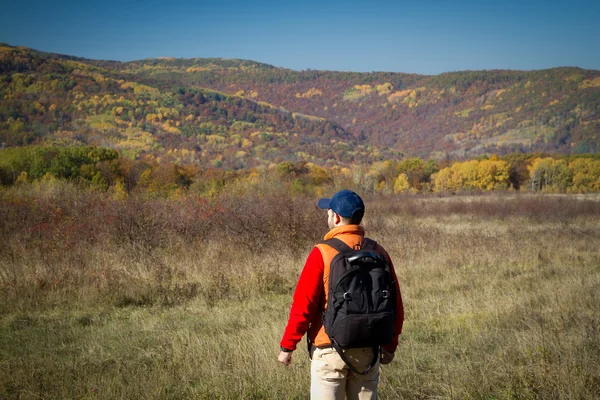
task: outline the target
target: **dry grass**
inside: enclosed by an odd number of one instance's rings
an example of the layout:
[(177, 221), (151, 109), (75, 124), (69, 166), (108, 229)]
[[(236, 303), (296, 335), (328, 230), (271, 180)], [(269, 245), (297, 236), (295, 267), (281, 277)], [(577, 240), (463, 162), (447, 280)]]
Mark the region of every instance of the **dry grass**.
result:
[[(263, 195), (240, 199), (240, 193), (210, 204), (190, 198), (167, 202), (137, 198), (119, 202), (68, 187), (4, 191), (0, 196), (0, 398), (221, 398), (225, 399), (308, 398), (309, 373), (307, 353), (301, 345), (291, 368), (280, 367), (275, 359), (297, 277), (313, 241), (325, 232), (325, 217), (314, 210), (313, 199), (290, 199), (272, 187), (262, 190)], [(392, 253), (401, 283), (406, 307), (405, 331), (394, 363), (382, 369), (381, 398), (532, 399), (594, 399), (600, 397), (600, 250), (600, 203), (590, 198), (523, 196), (477, 196), (444, 198), (405, 197), (368, 200), (366, 229)], [(245, 239), (252, 246), (233, 246), (237, 237)], [(273, 237), (283, 238), (274, 249), (268, 245)], [(65, 234), (74, 223), (77, 234)], [(236, 206), (239, 214), (226, 212)], [(46, 226), (44, 233), (32, 228)]]

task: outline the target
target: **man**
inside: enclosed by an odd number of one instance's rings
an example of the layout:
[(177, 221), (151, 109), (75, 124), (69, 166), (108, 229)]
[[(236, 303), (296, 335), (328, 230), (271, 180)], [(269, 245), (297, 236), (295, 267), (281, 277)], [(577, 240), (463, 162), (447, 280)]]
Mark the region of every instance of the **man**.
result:
[[(353, 399), (376, 399), (380, 364), (386, 364), (392, 361), (404, 320), (403, 306), (399, 287), (394, 269), (388, 254), (380, 245), (375, 250), (386, 257), (391, 267), (392, 278), (396, 286), (396, 316), (393, 342), (381, 346), (381, 357), (366, 374), (358, 373), (367, 369), (375, 356), (373, 347), (346, 349), (343, 353), (353, 366), (349, 367), (334, 348), (322, 325), (322, 314), (327, 304), (329, 276), (331, 262), (338, 251), (323, 242), (315, 246), (307, 259), (296, 288), (287, 326), (280, 344), (281, 351), (277, 360), (287, 366), (292, 362), (292, 353), (306, 332), (311, 344), (311, 399)], [(365, 209), (364, 204), (359, 195), (349, 190), (342, 190), (329, 199), (319, 199), (318, 208), (327, 209), (329, 231), (324, 239), (338, 238), (351, 248), (356, 249), (363, 243), (365, 232), (361, 224)]]

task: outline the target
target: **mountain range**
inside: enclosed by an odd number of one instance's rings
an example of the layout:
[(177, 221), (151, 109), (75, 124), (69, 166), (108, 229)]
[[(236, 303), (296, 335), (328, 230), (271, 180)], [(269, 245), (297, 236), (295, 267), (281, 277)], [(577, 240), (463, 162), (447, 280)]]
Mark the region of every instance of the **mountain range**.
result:
[(600, 71), (568, 67), (531, 71), (494, 70), (451, 72), (433, 76), (386, 72), (363, 73), (313, 70), (296, 71), (248, 60), (205, 58), (188, 59), (162, 58), (125, 62), (86, 59), (0, 44), (0, 141), (5, 147), (35, 144), (62, 145), (94, 145), (116, 149), (126, 156), (236, 169), (253, 167), (286, 161), (304, 161), (324, 166), (347, 165), (413, 156), (438, 159), (464, 159), (486, 154), (544, 151), (569, 154), (596, 153), (600, 148)]

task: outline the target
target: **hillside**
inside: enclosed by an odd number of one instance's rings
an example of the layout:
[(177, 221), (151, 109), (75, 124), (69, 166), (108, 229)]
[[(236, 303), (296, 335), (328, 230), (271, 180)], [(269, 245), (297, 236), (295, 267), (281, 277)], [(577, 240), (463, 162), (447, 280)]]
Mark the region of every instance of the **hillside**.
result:
[(470, 71), (446, 73), (435, 76), (393, 73), (348, 73), (324, 71), (294, 71), (270, 68), (260, 65), (233, 65), (204, 60), (178, 60), (160, 59), (128, 63), (124, 70), (145, 78), (194, 86), (208, 87), (230, 93), (240, 93), (279, 106), (333, 120), (357, 138), (365, 138), (370, 144), (387, 146), (412, 155), (429, 156), (447, 153), (454, 158), (469, 157), (484, 153), (500, 153), (542, 151), (585, 153), (598, 151), (600, 138), (600, 72), (573, 68), (559, 68), (537, 71)]
[(6, 147), (33, 144), (83, 145), (88, 144), (117, 149), (130, 158), (165, 159), (176, 162), (228, 168), (248, 168), (283, 161), (308, 161), (322, 165), (344, 165), (355, 162), (375, 161), (390, 157), (398, 158), (402, 155), (391, 150), (373, 148), (364, 140), (357, 140), (336, 123), (307, 114), (289, 111), (251, 98), (175, 83), (167, 83), (140, 76), (89, 60), (37, 52), (29, 49), (1, 46), (0, 52), (0, 140)]
[(535, 71), (464, 71), (430, 76), (386, 72), (358, 73), (327, 71), (294, 71), (246, 60), (160, 58), (130, 62), (90, 60), (0, 45), (0, 140), (10, 146), (33, 143), (92, 144), (117, 149), (132, 157), (165, 157), (178, 162), (232, 168), (245, 168), (287, 160), (304, 161), (331, 166), (401, 157), (405, 154), (437, 158), (466, 158), (482, 154), (541, 151), (568, 153), (596, 153), (600, 146), (600, 71), (564, 68)]

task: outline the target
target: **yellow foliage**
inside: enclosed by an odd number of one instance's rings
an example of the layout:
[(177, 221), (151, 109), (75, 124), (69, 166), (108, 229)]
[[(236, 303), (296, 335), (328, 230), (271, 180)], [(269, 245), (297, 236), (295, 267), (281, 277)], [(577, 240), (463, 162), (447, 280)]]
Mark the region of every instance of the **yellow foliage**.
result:
[(20, 184), (28, 183), (29, 181), (28, 173), (25, 171), (21, 171), (17, 178), (15, 182), (15, 184), (19, 185)]
[(40, 182), (45, 183), (53, 183), (58, 182), (58, 180), (52, 173), (48, 172), (44, 174), (40, 180)]
[(396, 179), (395, 178), (393, 189), (394, 193), (399, 193), (408, 191), (410, 187), (408, 176), (404, 173), (400, 173)]
[(570, 82), (581, 82), (584, 78), (584, 76), (583, 75), (579, 73), (575, 73), (575, 74), (569, 76), (565, 78), (565, 81)]
[(464, 118), (468, 117), (470, 113), (474, 110), (476, 109), (472, 108), (469, 108), (459, 111), (455, 112), (454, 115)]
[(355, 85), (354, 88), (355, 89), (361, 92), (366, 94), (371, 93), (371, 91), (374, 89), (370, 86), (372, 85), (365, 84), (363, 85)]
[(200, 72), (209, 70), (211, 69), (203, 67), (195, 66), (191, 66), (186, 69), (186, 72), (190, 72), (191, 73), (196, 72)]
[(445, 168), (432, 176), (434, 185), (433, 189), (435, 192), (454, 191), (469, 189), (491, 190), (506, 189), (509, 185), (510, 166), (506, 161), (494, 159), (480, 161), (474, 160), (454, 163), (452, 166)]
[(549, 192), (565, 191), (571, 184), (571, 170), (569, 169), (565, 160), (555, 160), (552, 158), (549, 157), (545, 158), (535, 158), (528, 167), (528, 170), (530, 174), (531, 189)]
[(112, 189), (112, 197), (117, 200), (125, 200), (128, 196), (124, 183), (124, 179), (123, 178), (119, 178)]
[(382, 193), (386, 194), (389, 192), (389, 188), (386, 181), (381, 181), (376, 185), (376, 189), (375, 189), (378, 193)]
[(170, 133), (176, 134), (180, 134), (182, 132), (178, 129), (170, 125), (169, 121), (168, 121), (163, 124), (162, 125), (162, 129)]
[(315, 88), (312, 88), (307, 91), (307, 92), (300, 94), (301, 93), (296, 93), (296, 97), (299, 98), (304, 98), (306, 99), (311, 98), (315, 96), (319, 96), (323, 94), (324, 93), (320, 90)]
[(394, 88), (392, 84), (390, 83), (383, 83), (383, 84), (375, 86), (375, 89), (380, 96), (389, 94)]
[(133, 128), (129, 128), (124, 130), (125, 136), (126, 134), (126, 139), (121, 141), (117, 144), (119, 148), (124, 149), (133, 150), (135, 151), (140, 150), (147, 151), (151, 149), (153, 144), (155, 143), (155, 139), (152, 134)]
[(138, 94), (141, 93), (145, 93), (158, 94), (160, 93), (158, 89), (145, 85), (139, 84), (135, 82), (126, 82), (119, 86), (123, 89), (129, 89), (133, 88), (134, 93)]
[(310, 173), (309, 173), (312, 184), (318, 186), (331, 181), (332, 179), (327, 169), (312, 164), (308, 167), (310, 168)]
[(276, 108), (275, 106), (267, 102), (261, 101), (259, 101), (258, 104), (264, 106), (271, 108)]
[(484, 190), (504, 189), (508, 187), (510, 174), (510, 167), (507, 162), (490, 158), (489, 160), (484, 160), (480, 161), (477, 170), (477, 188)]
[(343, 99), (347, 101), (358, 101), (370, 95), (372, 91), (372, 87), (369, 85), (355, 85), (354, 87), (344, 92)]
[[(595, 119), (597, 120), (586, 121), (582, 121), (582, 125), (586, 126), (592, 124), (600, 124), (600, 119)], [(574, 143), (571, 144), (574, 145)]]
[(223, 143), (225, 140), (225, 138), (221, 136), (217, 135), (207, 135), (206, 138), (209, 144), (213, 145), (219, 143)]
[(559, 102), (558, 100), (554, 100), (548, 104), (548, 106), (552, 106), (558, 104)]
[(408, 96), (411, 92), (411, 90), (410, 89), (406, 89), (408, 90), (397, 91), (388, 96), (388, 102), (392, 103), (393, 102), (399, 101), (406, 96)]
[(573, 174), (572, 183), (573, 191), (584, 192), (600, 191), (600, 160), (589, 159), (583, 158), (579, 158), (569, 163), (569, 168)]
[(45, 108), (40, 102), (36, 101), (35, 100), (34, 105), (37, 111), (44, 112), (45, 112), (46, 109)]
[(450, 167), (442, 169), (438, 172), (432, 175), (431, 178), (434, 184), (433, 191), (436, 192), (443, 192), (456, 191), (460, 189), (460, 185), (456, 180), (452, 179), (452, 171)]
[(150, 113), (146, 115), (146, 121), (151, 122), (158, 122), (161, 118), (156, 114)]
[(579, 85), (579, 89), (583, 89), (596, 87), (600, 87), (600, 76), (599, 76), (592, 79), (587, 79), (582, 81)]

